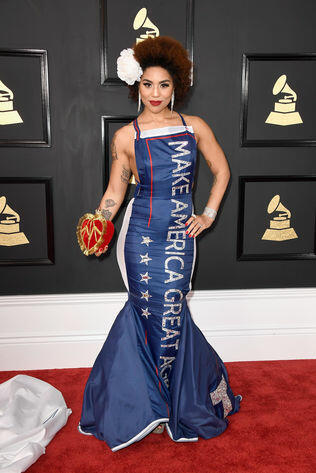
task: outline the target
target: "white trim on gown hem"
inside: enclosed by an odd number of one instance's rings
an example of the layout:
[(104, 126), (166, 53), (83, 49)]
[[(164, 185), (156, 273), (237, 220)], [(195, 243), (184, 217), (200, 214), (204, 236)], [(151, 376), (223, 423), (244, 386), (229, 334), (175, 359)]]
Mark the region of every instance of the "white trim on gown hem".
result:
[[(111, 449), (113, 452), (119, 450), (128, 446), (140, 440), (150, 433), (153, 430), (161, 423), (165, 423), (169, 421), (169, 418), (163, 418), (155, 420), (148, 425), (141, 431), (135, 436), (126, 442), (112, 448)], [(79, 422), (78, 426), (78, 430), (81, 434), (86, 435), (93, 435), (92, 433), (88, 433), (83, 431)]]
[(88, 432), (84, 432), (81, 427), (80, 422), (79, 423), (77, 428), (80, 433), (84, 435), (91, 436), (93, 436), (93, 434)]
[(169, 421), (169, 418), (162, 418), (156, 420), (152, 422), (140, 432), (130, 440), (111, 449), (112, 451), (116, 451), (118, 450), (126, 447), (137, 441), (141, 440), (143, 438), (153, 430), (161, 423), (165, 423), (165, 422)]
[(176, 439), (173, 438), (172, 433), (168, 424), (167, 422), (166, 424), (166, 429), (170, 438), (175, 442), (189, 442), (198, 441), (198, 437), (190, 438), (183, 438), (185, 437), (176, 440)]

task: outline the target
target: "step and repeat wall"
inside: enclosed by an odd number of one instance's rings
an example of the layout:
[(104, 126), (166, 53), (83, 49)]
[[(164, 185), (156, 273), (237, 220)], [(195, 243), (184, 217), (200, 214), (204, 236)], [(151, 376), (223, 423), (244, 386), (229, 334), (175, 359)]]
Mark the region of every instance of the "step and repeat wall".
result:
[[(108, 252), (100, 258), (82, 255), (77, 241), (76, 226), (80, 216), (96, 208), (107, 186), (111, 164), (110, 145), (114, 132), (137, 116), (137, 104), (128, 99), (128, 89), (116, 74), (116, 60), (122, 50), (151, 36), (168, 35), (176, 38), (186, 47), (194, 65), (190, 96), (179, 111), (201, 117), (210, 125), (228, 160), (231, 171), (231, 179), (215, 223), (197, 239), (198, 249), (193, 284), (195, 290), (251, 288), (314, 287), (316, 283), (315, 225), (316, 221), (316, 131), (315, 122), (316, 40), (314, 29), (316, 6), (312, 1), (296, 2), (260, 2), (246, 1), (159, 0), (134, 1), (120, 0), (10, 0), (2, 3), (0, 21), (0, 289), (1, 295), (112, 292), (125, 290), (116, 259), (116, 244), (126, 207), (135, 190), (132, 178), (123, 205), (114, 220), (115, 234)], [(194, 199), (196, 213), (203, 212), (212, 184), (212, 175), (200, 153), (196, 172)]]

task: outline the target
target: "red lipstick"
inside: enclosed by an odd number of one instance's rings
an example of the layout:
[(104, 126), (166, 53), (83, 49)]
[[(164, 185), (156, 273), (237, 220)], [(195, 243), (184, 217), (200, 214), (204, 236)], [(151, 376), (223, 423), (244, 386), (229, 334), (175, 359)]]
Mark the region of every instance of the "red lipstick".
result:
[(162, 101), (150, 101), (150, 104), (154, 106), (156, 106), (160, 105)]

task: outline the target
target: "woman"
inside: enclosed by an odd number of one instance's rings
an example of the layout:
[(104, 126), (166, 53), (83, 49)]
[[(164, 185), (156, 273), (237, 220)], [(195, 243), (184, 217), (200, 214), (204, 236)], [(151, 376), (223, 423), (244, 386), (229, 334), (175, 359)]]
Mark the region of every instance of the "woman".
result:
[[(222, 433), (228, 425), (227, 416), (239, 411), (241, 396), (234, 396), (229, 385), (227, 372), (223, 362), (192, 320), (185, 295), (190, 291), (196, 251), (196, 237), (212, 225), (229, 180), (230, 174), (226, 159), (210, 128), (200, 117), (176, 114), (172, 107), (184, 98), (190, 87), (191, 64), (186, 51), (179, 42), (169, 37), (149, 38), (122, 53), (118, 62), (118, 76), (129, 84), (131, 97), (143, 103), (144, 109), (137, 119), (116, 131), (112, 143), (112, 164), (109, 184), (99, 206), (106, 219), (112, 220), (120, 208), (132, 173), (137, 181), (135, 192), (127, 207), (117, 244), (117, 258), (129, 298), (116, 319), (91, 371), (85, 390), (79, 431), (106, 441), (112, 451), (117, 451), (141, 439), (150, 432), (162, 432), (165, 424), (169, 435), (175, 441), (197, 441), (198, 437), (211, 438)], [(213, 185), (204, 212), (198, 216), (193, 213), (192, 192), (197, 148), (201, 151), (214, 176)]]

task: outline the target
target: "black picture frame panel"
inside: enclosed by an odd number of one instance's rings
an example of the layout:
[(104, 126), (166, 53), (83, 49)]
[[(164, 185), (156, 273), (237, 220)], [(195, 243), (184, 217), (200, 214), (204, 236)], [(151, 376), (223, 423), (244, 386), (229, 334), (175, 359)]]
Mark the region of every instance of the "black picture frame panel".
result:
[[(299, 259), (316, 260), (316, 242), (315, 238), (316, 232), (316, 176), (239, 176), (239, 204), (237, 238), (237, 260), (295, 260)], [(281, 203), (291, 211), (291, 227), (294, 229), (299, 238), (280, 242), (262, 240), (263, 233), (269, 226), (270, 218), (267, 212), (267, 206), (272, 197), (276, 194), (280, 195)]]
[(7, 205), (20, 215), (20, 232), (23, 232), (29, 241), (29, 243), (13, 246), (6, 246), (0, 245), (0, 265), (6, 266), (21, 265), (49, 265), (54, 264), (53, 204), (52, 197), (52, 178), (48, 177), (0, 177), (0, 196), (6, 195), (7, 201)]
[(0, 147), (51, 147), (51, 136), (48, 71), (48, 66), (47, 51), (38, 49), (0, 49), (0, 59), (1, 79), (3, 83), (13, 91), (14, 95), (13, 101), (14, 105), (14, 109), (18, 110), (23, 120), (23, 123), (0, 126)]
[[(286, 147), (299, 146), (316, 146), (316, 134), (314, 124), (315, 89), (314, 85), (316, 77), (316, 53), (261, 54), (243, 53), (242, 58), (241, 116), (240, 121), (240, 147), (265, 147), (282, 146)], [(300, 113), (303, 123), (295, 125), (279, 126), (264, 123), (267, 117), (274, 107), (274, 97), (272, 90), (275, 80), (284, 72), (287, 76), (287, 83), (299, 94), (295, 109)]]

